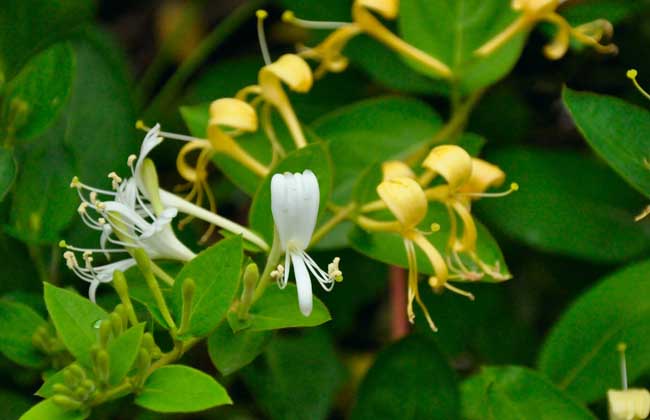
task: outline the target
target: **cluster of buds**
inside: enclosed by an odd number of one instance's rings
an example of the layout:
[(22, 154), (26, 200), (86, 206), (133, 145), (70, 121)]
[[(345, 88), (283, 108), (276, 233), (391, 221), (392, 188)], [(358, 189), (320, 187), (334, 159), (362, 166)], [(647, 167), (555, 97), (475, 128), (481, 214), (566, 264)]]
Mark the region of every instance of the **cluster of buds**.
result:
[(53, 402), (66, 409), (73, 410), (78, 410), (83, 409), (86, 404), (93, 399), (98, 391), (98, 387), (96, 383), (81, 365), (75, 362), (63, 369), (63, 382), (54, 384), (53, 391), (55, 394), (52, 398)]

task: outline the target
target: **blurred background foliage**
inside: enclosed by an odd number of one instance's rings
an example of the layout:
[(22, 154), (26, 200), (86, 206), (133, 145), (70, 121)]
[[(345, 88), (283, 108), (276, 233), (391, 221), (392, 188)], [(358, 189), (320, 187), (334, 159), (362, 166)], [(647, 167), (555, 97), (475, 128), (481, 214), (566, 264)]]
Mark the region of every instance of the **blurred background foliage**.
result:
[[(551, 327), (576, 298), (619, 268), (650, 256), (650, 224), (633, 222), (646, 200), (589, 150), (561, 99), (563, 86), (612, 95), (648, 107), (624, 74), (632, 66), (650, 86), (650, 61), (644, 53), (650, 44), (650, 1), (588, 0), (566, 2), (561, 12), (574, 24), (602, 17), (615, 24), (614, 42), (621, 48), (617, 56), (602, 56), (588, 49), (575, 48), (562, 60), (550, 62), (539, 52), (550, 36), (544, 25), (534, 30), (510, 74), (490, 87), (470, 117), (468, 130), (485, 138), (482, 156), (500, 166), (522, 189), (507, 199), (482, 201), (476, 206), (479, 217), (500, 243), (513, 279), (500, 285), (469, 285), (477, 300), (473, 303), (451, 296), (426, 298), (440, 331), (433, 335), (424, 322), (417, 323), (413, 336), (381, 352), (391, 341), (387, 267), (350, 249), (336, 252), (343, 260), (346, 281), (323, 299), (333, 315), (332, 321), (316, 330), (280, 332), (271, 338), (262, 355), (242, 370), (222, 378), (237, 404), (192, 416), (165, 416), (139, 410), (120, 399), (94, 414), (93, 418), (265, 418), (282, 419), (373, 418), (372, 410), (385, 403), (405, 418), (433, 418), (462, 404), (454, 384), (477, 372), (482, 365), (518, 365), (543, 368), (548, 359), (539, 355)], [(190, 122), (192, 112), (206, 112), (206, 104), (254, 82), (263, 61), (258, 48), (253, 11), (262, 6), (270, 10), (269, 39), (275, 55), (322, 36), (282, 24), (278, 17), (286, 7), (305, 19), (349, 21), (350, 4), (347, 0), (97, 1), (6, 0), (0, 8), (0, 66), (5, 82), (0, 87), (4, 99), (0, 114), (2, 135), (14, 153), (0, 152), (0, 193), (11, 187), (11, 194), (0, 203), (0, 297), (28, 304), (44, 317), (41, 280), (69, 286), (80, 283), (62, 266), (57, 241), (63, 237), (82, 245), (93, 244), (75, 216), (77, 197), (68, 187), (73, 174), (92, 184), (104, 181), (107, 173), (122, 167), (128, 154), (136, 150), (141, 135), (133, 129), (136, 118), (161, 122), (167, 131), (187, 132), (182, 115)], [(417, 73), (370, 38), (361, 35), (345, 49), (352, 62), (346, 73), (326, 75), (308, 95), (290, 95), (300, 119), (318, 131), (319, 119), (342, 106), (379, 95), (410, 95), (427, 103), (443, 117), (447, 115), (444, 86)], [(0, 357), (0, 401), (4, 418), (15, 418), (37, 400), (32, 395), (41, 382), (37, 371), (18, 369), (6, 358)], [(219, 202), (219, 212), (244, 221), (251, 200), (218, 171), (209, 179)], [(462, 385), (465, 399), (493, 375), (500, 375), (495, 389), (513, 398), (519, 397), (504, 377), (533, 382), (541, 380), (524, 368), (489, 368)], [(630, 318), (644, 313), (648, 294), (635, 282), (607, 312), (615, 319), (632, 307), (639, 309)], [(175, 144), (165, 144), (154, 153), (164, 186), (179, 182), (174, 166)], [(602, 417), (605, 412), (604, 399), (578, 383), (575, 395)], [(186, 355), (186, 362), (217, 375), (203, 346)], [(220, 45), (195, 63), (191, 62), (206, 34)], [(178, 235), (195, 249), (203, 226), (190, 226)], [(21, 96), (37, 98), (40, 91), (44, 96), (30, 105), (29, 125), (20, 120)], [(365, 387), (356, 392), (362, 378), (367, 383), (394, 383), (392, 388)], [(481, 408), (465, 403), (462, 412), (470, 418)], [(634, 268), (636, 277), (648, 277), (648, 263)], [(317, 260), (329, 261), (334, 251), (322, 250)], [(564, 395), (542, 403), (562, 407)], [(594, 305), (603, 311), (610, 302), (596, 298)], [(440, 402), (437, 413), (420, 400)], [(215, 34), (211, 29), (226, 22), (227, 30)], [(635, 357), (639, 372), (649, 364)], [(602, 362), (616, 364), (615, 354)], [(587, 375), (581, 381), (599, 380)], [(431, 395), (418, 394), (425, 387)]]

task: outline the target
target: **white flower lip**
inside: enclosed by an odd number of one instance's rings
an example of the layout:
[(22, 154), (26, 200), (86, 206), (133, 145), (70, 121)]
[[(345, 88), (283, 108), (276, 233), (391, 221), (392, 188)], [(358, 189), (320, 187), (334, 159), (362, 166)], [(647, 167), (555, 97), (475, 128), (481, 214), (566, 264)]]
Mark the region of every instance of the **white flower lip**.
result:
[(325, 290), (329, 291), (333, 288), (335, 275), (340, 275), (338, 268), (338, 259), (336, 263), (336, 270), (329, 273), (321, 269), (305, 251), (309, 245), (317, 221), (320, 199), (320, 192), (317, 178), (311, 170), (307, 169), (300, 173), (291, 173), (275, 174), (271, 181), (271, 208), (281, 247), (285, 254), (284, 270), (276, 270), (279, 288), (284, 288), (287, 283), (292, 263), (294, 268), (300, 310), (306, 317), (311, 314), (313, 303), (310, 273), (314, 276)]

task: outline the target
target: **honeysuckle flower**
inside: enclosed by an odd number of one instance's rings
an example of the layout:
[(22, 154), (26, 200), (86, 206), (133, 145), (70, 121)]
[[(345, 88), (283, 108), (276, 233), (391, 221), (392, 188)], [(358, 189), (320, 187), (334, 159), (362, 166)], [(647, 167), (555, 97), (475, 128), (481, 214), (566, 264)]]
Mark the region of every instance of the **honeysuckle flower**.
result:
[(281, 248), (285, 255), (284, 266), (279, 266), (272, 274), (278, 281), (279, 288), (284, 288), (287, 284), (292, 264), (297, 288), (299, 306), (302, 313), (307, 317), (311, 314), (313, 302), (310, 273), (326, 291), (331, 291), (336, 281), (342, 279), (342, 274), (339, 268), (339, 258), (335, 258), (333, 262), (329, 264), (327, 273), (321, 269), (304, 250), (309, 246), (318, 215), (320, 196), (318, 181), (313, 172), (307, 169), (300, 173), (293, 173), (275, 174), (271, 181), (271, 209)]
[[(92, 229), (100, 232), (99, 248), (89, 249), (72, 246), (63, 241), (59, 244), (68, 250), (63, 254), (67, 265), (78, 277), (90, 283), (89, 296), (94, 303), (97, 287), (102, 283), (111, 282), (114, 270), (124, 271), (137, 263), (130, 255), (130, 251), (135, 248), (141, 248), (153, 259), (167, 259), (188, 261), (196, 255), (177, 239), (171, 228), (171, 221), (177, 214), (177, 209), (165, 206), (159, 196), (156, 173), (152, 163), (146, 159), (147, 154), (162, 140), (158, 137), (158, 125), (147, 134), (143, 142), (139, 156), (131, 155), (127, 161), (132, 173), (130, 178), (123, 179), (113, 172), (108, 175), (112, 185), (112, 190), (100, 189), (84, 184), (76, 176), (71, 183), (71, 187), (77, 189), (81, 202), (78, 212), (83, 222)], [(101, 265), (94, 265), (94, 253), (102, 253), (108, 258), (115, 254), (127, 254), (126, 259)], [(75, 252), (82, 252), (83, 264), (78, 263)]]
[(352, 38), (362, 33), (368, 34), (396, 52), (421, 64), (440, 77), (451, 78), (452, 72), (446, 64), (407, 43), (389, 30), (374, 16), (373, 12), (378, 14), (384, 18), (391, 20), (396, 18), (399, 10), (399, 0), (354, 0), (352, 7), (353, 22), (349, 23), (341, 22), (322, 22), (299, 19), (290, 11), (283, 13), (283, 21), (303, 27), (315, 29), (336, 29), (327, 38), (318, 45), (312, 48), (304, 47), (299, 47), (299, 55), (321, 62), (315, 73), (316, 78), (323, 76), (327, 71), (336, 72), (342, 71), (347, 67), (348, 61), (342, 54), (342, 50)]
[[(428, 188), (425, 192), (427, 199), (442, 202), (447, 208), (449, 213), (450, 227), (449, 250), (453, 259), (449, 258), (448, 263), (453, 272), (462, 276), (467, 280), (476, 280), (481, 278), (482, 274), (469, 270), (462, 262), (457, 253), (467, 253), (483, 271), (497, 280), (505, 280), (510, 277), (501, 273), (498, 264), (491, 266), (482, 261), (476, 253), (477, 229), (471, 213), (471, 201), (483, 197), (500, 197), (518, 189), (517, 184), (513, 183), (508, 191), (501, 193), (484, 193), (487, 188), (501, 185), (505, 179), (505, 174), (496, 166), (477, 158), (473, 158), (461, 147), (453, 145), (444, 145), (433, 148), (423, 163), (425, 172), (420, 179), (420, 183), (427, 184), (439, 174), (447, 183)], [(462, 234), (459, 239), (457, 232), (457, 216), (463, 224)]]
[(607, 396), (609, 411), (609, 420), (637, 420), (646, 419), (650, 414), (650, 392), (645, 389), (628, 389), (625, 352), (627, 347), (625, 343), (619, 343), (617, 349), (620, 355), (620, 367), (622, 390), (608, 390)]
[(554, 60), (561, 58), (568, 49), (571, 36), (582, 44), (592, 47), (600, 53), (616, 53), (619, 49), (613, 44), (604, 45), (600, 43), (602, 39), (611, 37), (613, 30), (612, 24), (602, 18), (573, 28), (556, 10), (564, 1), (560, 0), (512, 0), (511, 7), (516, 11), (522, 13), (507, 28), (475, 51), (479, 56), (486, 56), (492, 53), (513, 38), (516, 34), (529, 31), (539, 22), (548, 22), (556, 27), (556, 33), (552, 41), (544, 47), (544, 53), (547, 58)]

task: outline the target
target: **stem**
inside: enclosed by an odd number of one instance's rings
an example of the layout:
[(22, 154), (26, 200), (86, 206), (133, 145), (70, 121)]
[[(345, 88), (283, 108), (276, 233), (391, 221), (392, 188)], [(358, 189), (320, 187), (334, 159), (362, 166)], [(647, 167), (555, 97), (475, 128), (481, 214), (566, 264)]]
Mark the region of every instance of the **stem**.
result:
[(119, 385), (103, 393), (98, 395), (92, 402), (89, 406), (94, 407), (100, 405), (116, 397), (125, 392), (131, 391), (133, 387), (132, 383), (127, 379)]
[(252, 303), (255, 303), (263, 294), (271, 279), (270, 274), (275, 268), (282, 254), (282, 250), (280, 244), (279, 236), (276, 229), (274, 229), (274, 238), (272, 246), (267, 259), (266, 264), (259, 282), (255, 290)]
[(155, 114), (161, 109), (167, 106), (170, 102), (179, 92), (187, 81), (216, 48), (222, 44), (228, 37), (253, 15), (254, 12), (265, 4), (267, 0), (250, 0), (243, 3), (219, 23), (211, 33), (207, 36), (204, 39), (194, 51), (180, 66), (177, 70), (169, 79), (160, 91), (158, 95), (152, 100), (146, 114)]
[(186, 341), (177, 341), (175, 347), (169, 352), (165, 354), (159, 359), (151, 365), (146, 375), (145, 374), (145, 379), (154, 371), (159, 368), (164, 366), (177, 360), (188, 350), (202, 340), (199, 338), (192, 338)]
[(407, 288), (406, 279), (406, 271), (400, 267), (394, 266), (390, 266), (389, 271), (389, 291), (390, 301), (391, 323), (391, 339), (396, 341), (408, 334), (409, 330), (409, 324), (407, 316), (407, 297), (405, 292)]
[(341, 222), (347, 218), (350, 214), (356, 210), (358, 204), (352, 202), (344, 207), (332, 212), (336, 214), (331, 218), (318, 229), (312, 236), (311, 245), (313, 245), (318, 242), (328, 233)]
[(172, 330), (176, 330), (176, 326), (167, 305), (158, 283), (154, 275), (150, 257), (141, 249), (137, 248), (132, 252), (147, 284), (152, 293), (158, 307), (165, 321)]
[(58, 285), (59, 281), (59, 269), (61, 258), (59, 252), (59, 246), (55, 244), (56, 245), (52, 245), (51, 250), (49, 269), (49, 279), (51, 284)]
[(269, 249), (269, 245), (260, 237), (243, 226), (236, 223), (228, 219), (211, 212), (179, 197), (174, 194), (161, 189), (160, 194), (162, 201), (168, 206), (177, 208), (181, 212), (191, 215), (197, 218), (220, 227), (233, 233), (242, 235), (243, 238), (254, 244), (267, 253)]
[(45, 263), (41, 247), (37, 245), (31, 245), (28, 247), (28, 251), (33, 262), (37, 270), (41, 282), (49, 282), (49, 276), (48, 269)]

